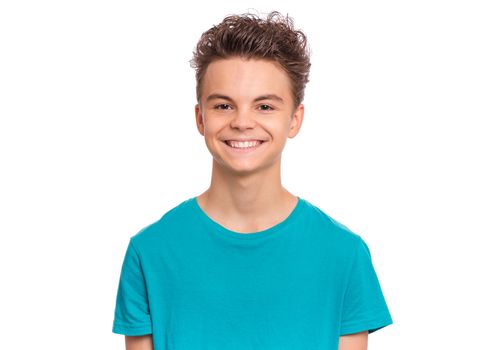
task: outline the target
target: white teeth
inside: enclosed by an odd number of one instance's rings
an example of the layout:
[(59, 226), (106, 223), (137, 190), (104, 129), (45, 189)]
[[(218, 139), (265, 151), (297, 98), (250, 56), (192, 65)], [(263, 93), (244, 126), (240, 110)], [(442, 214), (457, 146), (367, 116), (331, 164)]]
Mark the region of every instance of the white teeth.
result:
[(225, 142), (232, 147), (237, 148), (251, 148), (256, 146), (262, 142), (260, 141), (249, 141), (241, 142), (229, 140)]

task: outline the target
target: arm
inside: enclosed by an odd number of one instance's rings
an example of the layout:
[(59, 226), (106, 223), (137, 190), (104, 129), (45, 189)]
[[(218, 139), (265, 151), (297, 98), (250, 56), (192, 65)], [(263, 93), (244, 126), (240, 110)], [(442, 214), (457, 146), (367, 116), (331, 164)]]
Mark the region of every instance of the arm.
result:
[(340, 336), (338, 350), (368, 350), (368, 331), (364, 331), (366, 332), (362, 332)]
[(126, 350), (153, 350), (153, 339), (151, 334), (147, 334), (149, 335), (137, 336), (125, 336), (125, 340)]

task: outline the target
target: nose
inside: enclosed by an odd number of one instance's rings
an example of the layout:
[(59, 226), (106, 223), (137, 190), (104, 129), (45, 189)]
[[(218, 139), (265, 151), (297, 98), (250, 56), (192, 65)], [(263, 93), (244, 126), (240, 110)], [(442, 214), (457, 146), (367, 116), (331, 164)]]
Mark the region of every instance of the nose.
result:
[(256, 121), (255, 121), (253, 113), (245, 109), (241, 109), (239, 110), (238, 110), (234, 113), (230, 122), (230, 126), (233, 128), (242, 129), (253, 128), (255, 125)]

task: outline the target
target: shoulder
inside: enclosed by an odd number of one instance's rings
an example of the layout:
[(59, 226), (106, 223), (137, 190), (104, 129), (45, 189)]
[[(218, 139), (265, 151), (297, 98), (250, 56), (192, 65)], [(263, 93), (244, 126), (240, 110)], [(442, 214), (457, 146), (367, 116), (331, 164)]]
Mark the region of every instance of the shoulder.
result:
[(320, 228), (325, 231), (327, 231), (331, 234), (335, 235), (337, 238), (348, 241), (355, 242), (360, 239), (360, 235), (356, 233), (343, 223), (336, 219), (331, 216), (317, 206), (313, 204), (308, 200), (304, 199), (305, 206), (306, 212), (305, 221), (310, 222), (316, 228)]
[(136, 249), (146, 246), (152, 246), (172, 232), (174, 232), (184, 224), (189, 217), (189, 207), (191, 199), (189, 198), (176, 205), (163, 214), (159, 219), (145, 226), (130, 238), (131, 243), (136, 247)]
[(362, 244), (363, 240), (360, 234), (357, 233), (350, 229), (345, 223), (341, 222), (307, 200), (304, 200), (305, 204), (306, 214), (304, 217), (304, 224), (310, 226), (313, 232), (320, 234), (320, 238), (324, 238), (327, 244), (335, 248), (338, 252), (342, 252), (349, 255)]

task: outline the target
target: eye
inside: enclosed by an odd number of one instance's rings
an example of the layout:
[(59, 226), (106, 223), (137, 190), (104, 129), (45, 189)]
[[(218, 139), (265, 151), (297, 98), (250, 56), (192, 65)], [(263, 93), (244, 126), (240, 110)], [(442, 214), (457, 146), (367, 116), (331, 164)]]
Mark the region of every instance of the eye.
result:
[(225, 110), (229, 109), (228, 107), (232, 108), (231, 107), (229, 104), (219, 104), (217, 105), (213, 108), (220, 110)]
[(274, 110), (274, 108), (268, 105), (264, 104), (261, 104), (259, 108), (264, 111)]

